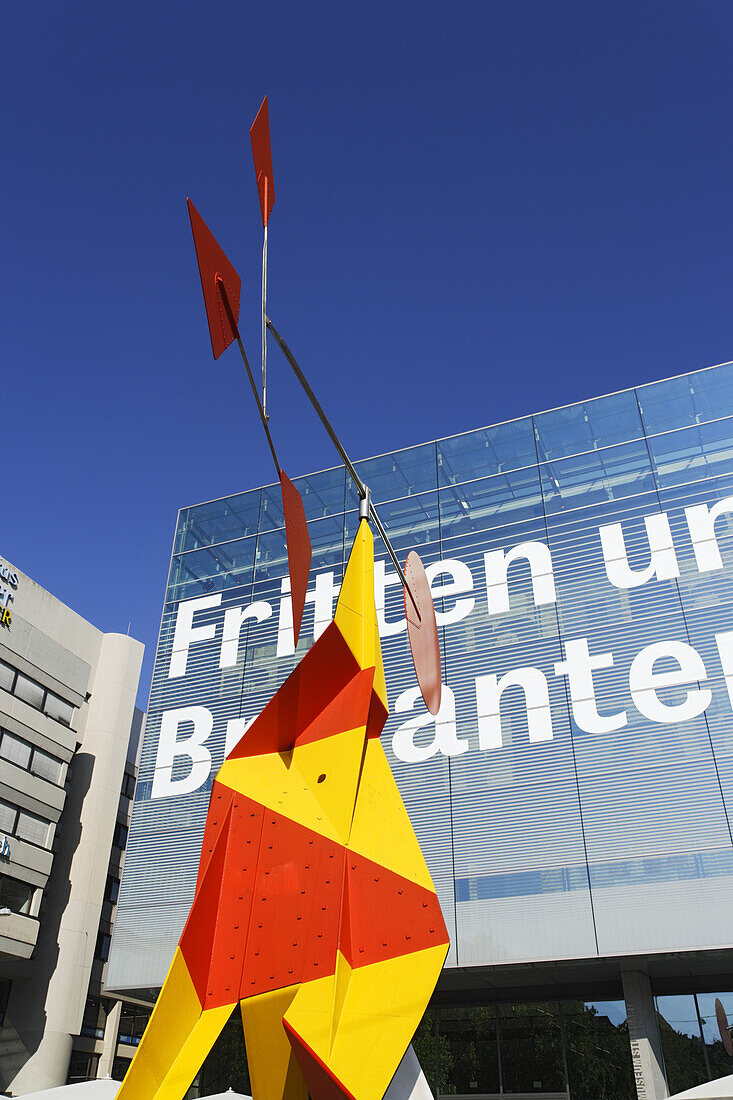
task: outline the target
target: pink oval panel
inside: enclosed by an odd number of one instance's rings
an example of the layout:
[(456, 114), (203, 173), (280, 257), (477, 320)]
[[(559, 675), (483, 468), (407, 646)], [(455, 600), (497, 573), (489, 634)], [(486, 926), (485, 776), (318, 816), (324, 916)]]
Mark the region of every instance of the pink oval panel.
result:
[(405, 566), (405, 576), (411, 592), (403, 591), (409, 641), (418, 682), (423, 699), (430, 713), (436, 715), (439, 711), (441, 699), (441, 665), (436, 618), (430, 589), (423, 564), (418, 554), (412, 551), (408, 556)]
[(720, 999), (716, 998), (715, 1005), (715, 1009), (718, 1026), (721, 1038), (725, 1051), (729, 1056), (733, 1056), (733, 1041), (731, 1036), (725, 1011)]

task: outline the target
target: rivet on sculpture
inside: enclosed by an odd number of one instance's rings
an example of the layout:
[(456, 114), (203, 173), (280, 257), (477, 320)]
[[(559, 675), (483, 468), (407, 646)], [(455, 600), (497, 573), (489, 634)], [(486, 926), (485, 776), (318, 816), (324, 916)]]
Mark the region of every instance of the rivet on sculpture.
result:
[(266, 407), (266, 339), (271, 331), (344, 461), (360, 495), (360, 517), (333, 620), (226, 758), (213, 783), (193, 904), (151, 1019), (122, 1085), (118, 1100), (181, 1100), (235, 1007), (240, 1005), (254, 1100), (382, 1100), (403, 1060), (441, 972), (449, 942), (435, 889), (379, 739), (389, 711), (375, 606), (373, 521), (402, 580), (409, 639), (421, 692), (432, 714), (440, 706), (440, 660), (433, 604), (422, 564), (414, 551), (402, 570), (370, 497), (291, 352), (266, 315), (267, 224), (275, 200), (266, 98), (250, 131), (265, 238), (262, 271), (262, 399), (250, 368), (238, 330), (241, 280), (191, 202), (189, 209), (214, 357), (237, 341), (282, 488), (295, 637), (299, 633), (312, 552), (302, 500), (278, 462)]

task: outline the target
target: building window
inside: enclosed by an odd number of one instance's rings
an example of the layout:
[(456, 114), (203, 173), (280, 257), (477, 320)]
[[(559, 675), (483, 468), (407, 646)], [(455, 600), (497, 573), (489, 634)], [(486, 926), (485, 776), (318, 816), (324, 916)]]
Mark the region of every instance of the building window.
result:
[(110, 934), (101, 931), (98, 933), (95, 950), (95, 958), (105, 963), (108, 959), (111, 940)]
[(113, 1061), (112, 1071), (111, 1075), (114, 1080), (122, 1081), (124, 1078), (131, 1061), (131, 1059), (117, 1056)]
[(105, 893), (105, 899), (112, 904), (116, 904), (118, 898), (120, 882), (116, 877), (110, 875), (107, 878)]
[(51, 844), (52, 823), (26, 811), (20, 810), (15, 806), (0, 799), (0, 831), (41, 847), (50, 848)]
[(134, 795), (135, 787), (135, 777), (131, 774), (126, 772), (123, 778), (122, 790), (121, 794), (131, 799)]
[(10, 909), (14, 913), (29, 915), (36, 887), (30, 884), (3, 874), (0, 878), (0, 908)]
[(85, 1037), (97, 1039), (103, 1039), (107, 1012), (103, 1001), (98, 998), (92, 997), (88, 997), (86, 1003), (81, 1028), (80, 1034)]
[(13, 834), (14, 830), (17, 813), (17, 807), (1, 799), (0, 800), (0, 831), (7, 834)]
[(63, 761), (40, 749), (34, 748), (30, 769), (31, 773), (56, 785), (60, 785), (63, 766)]
[(26, 741), (6, 731), (2, 731), (0, 735), (0, 757), (13, 764), (24, 769), (29, 769), (32, 755), (32, 748)]
[(9, 692), (12, 692), (15, 675), (15, 669), (14, 669), (4, 661), (0, 661), (0, 687)]
[(12, 981), (9, 979), (0, 979), (0, 1027), (4, 1022), (12, 984)]
[(73, 714), (74, 708), (71, 704), (62, 699), (54, 693), (49, 690), (46, 693), (43, 709), (46, 715), (58, 721), (66, 726), (70, 726)]
[(4, 759), (11, 763), (28, 771), (32, 774), (60, 786), (63, 761), (39, 748), (34, 748), (29, 742), (6, 730), (0, 730), (0, 758)]
[(17, 675), (14, 691), (16, 696), (35, 708), (41, 710), (43, 706), (44, 690), (40, 684), (19, 672)]
[(15, 669), (4, 661), (0, 661), (0, 687), (16, 696), (60, 723), (70, 727), (74, 710), (73, 705), (69, 703), (36, 681)]
[(127, 826), (120, 822), (116, 824), (113, 840), (113, 845), (121, 850), (124, 850), (127, 842), (128, 830)]
[(67, 1083), (71, 1084), (76, 1082), (95, 1079), (100, 1055), (84, 1051), (74, 1050), (71, 1055)]
[(118, 1041), (125, 1044), (138, 1046), (148, 1022), (150, 1015), (150, 1011), (133, 1005), (125, 1005), (121, 1013), (119, 1030)]
[(50, 848), (51, 822), (26, 811), (20, 810), (18, 814), (15, 830), (15, 834), (18, 838), (45, 848)]

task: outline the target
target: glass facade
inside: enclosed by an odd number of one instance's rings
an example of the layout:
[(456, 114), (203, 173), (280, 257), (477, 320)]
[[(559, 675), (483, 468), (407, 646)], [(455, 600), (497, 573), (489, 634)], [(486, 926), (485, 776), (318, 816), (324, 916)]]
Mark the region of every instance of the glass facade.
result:
[[(399, 555), (416, 548), (428, 568), (439, 622), (444, 688), (440, 715), (432, 721), (419, 698), (406, 637), (401, 590), (378, 537), (376, 591), (391, 712), (382, 739), (436, 885), (452, 941), (447, 967), (473, 967), (726, 947), (733, 907), (733, 713), (733, 366), (725, 365), (358, 462)], [(212, 779), (230, 745), (265, 704), (330, 618), (357, 521), (357, 497), (342, 467), (295, 480), (305, 505), (313, 547), (310, 587), (298, 653), (293, 652), (280, 488), (268, 486), (181, 510), (176, 530), (107, 979), (110, 988), (160, 986), (190, 906)], [(494, 1092), (499, 1072), (521, 1092), (529, 1067), (522, 1014), (505, 1019), (498, 1012), (480, 1022), (484, 1037), (501, 1033), (501, 1062), (470, 1052), (471, 1038), (463, 1031), (464, 1054), (455, 1053), (455, 1092)], [(571, 1020), (538, 1007), (531, 1033), (546, 1053), (542, 1081), (562, 1082), (587, 1030), (603, 1026), (579, 1010)]]

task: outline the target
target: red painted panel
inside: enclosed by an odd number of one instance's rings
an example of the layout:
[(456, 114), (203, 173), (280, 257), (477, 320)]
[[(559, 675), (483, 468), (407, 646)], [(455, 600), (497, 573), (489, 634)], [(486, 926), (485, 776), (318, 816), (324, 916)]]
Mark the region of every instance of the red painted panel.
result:
[(292, 749), (298, 735), (306, 729), (359, 670), (357, 662), (335, 623), (331, 623), (309, 650), (259, 716), (227, 757), (232, 759)]
[(214, 780), (207, 815), (197, 876), (196, 887), (197, 893), (220, 834), (223, 828), (228, 826), (228, 813), (234, 793), (232, 789)]
[(291, 584), (291, 595), (293, 618), (294, 641), (297, 647), (305, 602), (312, 555), (312, 550), (302, 498), (298, 491), (282, 469), (280, 477), (285, 523), (289, 573)]
[(285, 817), (266, 810), (263, 828), (260, 857), (252, 907), (252, 919), (247, 949), (242, 992), (243, 997), (270, 989), (275, 989), (334, 973), (338, 922), (345, 853), (343, 847)]
[(250, 135), (262, 217), (263, 227), (266, 227), (274, 204), (275, 198), (267, 96), (265, 96), (257, 115), (250, 129)]
[(388, 716), (388, 711), (384, 706), (378, 695), (374, 692), (371, 698), (369, 714), (367, 725), (367, 738), (376, 738), (380, 737)]
[(363, 725), (367, 725), (371, 699), (374, 697), (372, 691), (374, 668), (361, 670), (306, 727), (296, 736), (295, 745), (308, 744)]
[(441, 693), (441, 665), (435, 611), (428, 581), (419, 555), (413, 551), (408, 556), (405, 567), (405, 575), (420, 616), (418, 621), (410, 594), (403, 590), (407, 628), (414, 666), (423, 699), (431, 714), (436, 715), (440, 707)]
[(235, 324), (238, 324), (240, 301), (241, 279), (189, 198), (187, 202), (199, 269), (214, 359), (218, 358), (236, 337), (217, 283), (217, 276), (224, 283)]
[(347, 850), (346, 881), (343, 920), (340, 947), (353, 969), (376, 962), (448, 943), (449, 938), (437, 898), (434, 893), (359, 855)]
[(300, 1069), (306, 1084), (309, 1095), (313, 1100), (355, 1100), (353, 1095), (336, 1077), (287, 1022), (283, 1019), (283, 1024)]
[(231, 815), (231, 806), (227, 812), (224, 827), (220, 829), (215, 846), (195, 896), (191, 910), (180, 939), (180, 947), (202, 1007), (208, 991), (208, 983), (214, 949), (214, 942), (222, 889)]

